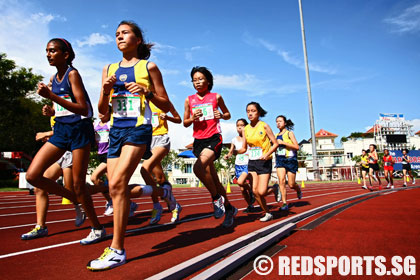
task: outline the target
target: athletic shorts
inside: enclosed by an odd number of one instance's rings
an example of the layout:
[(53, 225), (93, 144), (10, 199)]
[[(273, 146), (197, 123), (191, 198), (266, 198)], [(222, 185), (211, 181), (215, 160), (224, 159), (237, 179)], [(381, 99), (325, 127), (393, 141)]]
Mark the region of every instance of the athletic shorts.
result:
[(152, 138), (152, 125), (141, 125), (136, 127), (123, 128), (111, 127), (109, 135), (109, 142), (108, 158), (117, 158), (120, 156), (123, 145), (130, 143), (133, 144), (139, 145), (146, 144), (146, 150), (143, 157), (145, 159), (150, 158), (151, 155), (150, 146)]
[(239, 178), (240, 177), (242, 173), (244, 173), (248, 174), (248, 165), (235, 165), (235, 176), (238, 180)]
[(379, 167), (378, 163), (369, 163), (369, 168), (373, 170), (374, 171), (379, 171)]
[(411, 165), (409, 164), (402, 164), (402, 169), (404, 170), (411, 171)]
[(103, 153), (105, 154), (98, 154), (98, 158), (100, 162), (101, 163), (105, 163), (106, 165), (107, 161), (107, 153)]
[(72, 167), (72, 152), (68, 151), (66, 151), (63, 155), (57, 162), (61, 169), (63, 169), (67, 168)]
[(384, 166), (384, 170), (389, 171), (393, 171), (393, 166)]
[(160, 147), (170, 150), (170, 138), (168, 134), (163, 134), (165, 135), (156, 135), (152, 136), (151, 149), (152, 150), (156, 147)]
[(91, 119), (83, 119), (79, 121), (74, 123), (61, 123), (57, 121), (54, 126), (54, 135), (47, 141), (59, 148), (64, 150), (71, 151), (85, 147), (88, 143), (93, 145), (95, 142), (94, 129)]
[(272, 160), (270, 159), (268, 160), (249, 160), (248, 165), (248, 171), (251, 172), (256, 172), (258, 175), (263, 174), (271, 174), (272, 172)]
[(369, 173), (369, 167), (363, 167), (362, 165), (361, 170), (366, 172)]
[(215, 155), (215, 160), (216, 160), (220, 157), (222, 148), (222, 135), (220, 134), (215, 134), (209, 138), (203, 139), (194, 139), (193, 148), (193, 154), (198, 158), (203, 150), (206, 148), (211, 150), (214, 151)]
[(280, 156), (276, 156), (276, 163), (275, 168), (285, 168), (286, 170), (286, 172), (290, 172), (296, 174), (298, 170), (298, 164), (297, 159), (293, 157), (291, 158), (284, 157)]

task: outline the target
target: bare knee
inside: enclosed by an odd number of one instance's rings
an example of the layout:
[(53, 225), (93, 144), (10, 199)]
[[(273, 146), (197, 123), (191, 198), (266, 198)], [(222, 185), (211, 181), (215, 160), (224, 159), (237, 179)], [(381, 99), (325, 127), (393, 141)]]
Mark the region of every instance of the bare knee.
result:
[(32, 185), (36, 185), (37, 181), (43, 176), (40, 175), (42, 175), (41, 173), (31, 172), (33, 171), (28, 171), (26, 174), (26, 181)]

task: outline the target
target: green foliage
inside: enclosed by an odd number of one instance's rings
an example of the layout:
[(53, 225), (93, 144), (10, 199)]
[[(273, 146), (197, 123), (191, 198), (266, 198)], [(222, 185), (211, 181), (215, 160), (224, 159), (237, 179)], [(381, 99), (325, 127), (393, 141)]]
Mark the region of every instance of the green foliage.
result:
[(340, 141), (343, 143), (343, 142), (347, 142), (348, 140), (348, 138), (343, 136)]
[(28, 97), (36, 91), (37, 83), (42, 80), (42, 76), (32, 73), (32, 69), (18, 68), (14, 61), (6, 58), (6, 54), (0, 53), (0, 112), (0, 131), (3, 131), (0, 135), (0, 151), (23, 151), (28, 154), (32, 154), (40, 148), (42, 144), (35, 141), (36, 132), (50, 130), (50, 125), (49, 118), (42, 115), (42, 107), (46, 101), (37, 101)]
[(172, 167), (172, 169), (174, 164), (178, 164), (182, 166), (183, 168), (182, 159), (177, 156), (178, 155), (174, 150), (170, 150), (168, 154), (163, 158), (161, 162), (162, 168), (165, 172), (166, 171), (171, 167)]

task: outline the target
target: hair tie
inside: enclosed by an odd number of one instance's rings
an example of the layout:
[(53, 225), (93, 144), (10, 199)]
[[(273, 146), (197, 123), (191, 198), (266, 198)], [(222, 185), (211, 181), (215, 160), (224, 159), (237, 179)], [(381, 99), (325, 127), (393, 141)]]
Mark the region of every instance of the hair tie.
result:
[(68, 49), (70, 49), (70, 47), (68, 43), (65, 39), (61, 38), (59, 38), (60, 40), (64, 42)]

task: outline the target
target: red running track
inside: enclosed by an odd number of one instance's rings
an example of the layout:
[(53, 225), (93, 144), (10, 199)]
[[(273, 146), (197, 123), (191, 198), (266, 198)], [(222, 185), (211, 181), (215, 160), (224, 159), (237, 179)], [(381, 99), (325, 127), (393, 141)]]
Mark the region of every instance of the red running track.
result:
[[(26, 192), (0, 193), (0, 271), (4, 277), (11, 279), (26, 279), (34, 277), (41, 279), (73, 279), (77, 278), (82, 279), (143, 279), (153, 275), (260, 228), (295, 214), (335, 201), (366, 192), (355, 183), (313, 184), (307, 183), (302, 200), (298, 201), (293, 191), (288, 191), (288, 199), (292, 206), (288, 213), (280, 212), (272, 196), (267, 199), (271, 205), (275, 219), (267, 223), (258, 222), (261, 213), (244, 214), (240, 211), (232, 228), (226, 230), (220, 226), (222, 220), (215, 220), (212, 216), (212, 207), (209, 193), (203, 188), (186, 188), (174, 189), (174, 194), (183, 207), (181, 222), (175, 225), (163, 224), (170, 220), (170, 213), (164, 213), (159, 225), (148, 226), (152, 204), (149, 198), (134, 199), (140, 205), (134, 218), (130, 219), (125, 244), (128, 260), (127, 264), (109, 271), (93, 273), (86, 269), (87, 262), (91, 259), (97, 258), (110, 243), (110, 239), (93, 245), (83, 246), (78, 243), (80, 239), (85, 237), (89, 232), (88, 221), (80, 228), (74, 227), (74, 211), (71, 205), (61, 205), (61, 199), (55, 196), (50, 196), (50, 207), (47, 219), (49, 233), (48, 237), (27, 241), (20, 241), (20, 235), (32, 229), (36, 220), (35, 213), (35, 196), (29, 196)], [(233, 187), (229, 198), (233, 205), (243, 210), (246, 206), (238, 187)], [(98, 214), (104, 213), (105, 200), (99, 195), (94, 195), (95, 208)], [(108, 234), (112, 234), (112, 218), (99, 215), (100, 220), (106, 228)]]

